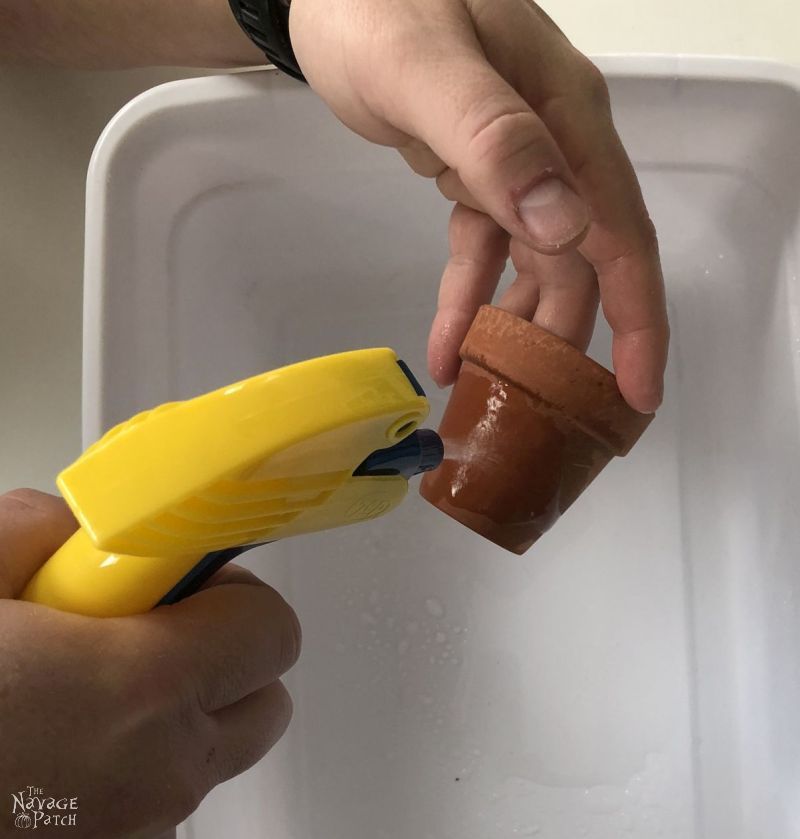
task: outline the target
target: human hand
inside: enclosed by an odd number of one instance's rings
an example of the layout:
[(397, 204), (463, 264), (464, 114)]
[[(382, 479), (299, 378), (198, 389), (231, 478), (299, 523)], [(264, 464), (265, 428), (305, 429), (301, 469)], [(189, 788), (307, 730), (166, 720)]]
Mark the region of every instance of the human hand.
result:
[(290, 26), (295, 55), (310, 83), (346, 125), (372, 142), (396, 147), (416, 173), (435, 178), (442, 193), (456, 203), (450, 222), (450, 259), (442, 277), (438, 309), (429, 338), (429, 367), (439, 385), (453, 383), (459, 367), (458, 349), (480, 305), (491, 301), (509, 254), (517, 271), (516, 279), (498, 305), (531, 320), (585, 350), (592, 333), (599, 299), (613, 332), (613, 362), (621, 392), (633, 407), (648, 413), (661, 403), (669, 333), (657, 241), (634, 171), (614, 128), (605, 81), (591, 62), (575, 50), (547, 15), (530, 0), (341, 0), (292, 0)]
[[(304, 74), (343, 122), (370, 141), (396, 147), (416, 172), (436, 179), (442, 193), (456, 203), (450, 225), (451, 256), (442, 279), (438, 309), (429, 338), (429, 362), (433, 377), (441, 386), (453, 382), (459, 368), (458, 348), (479, 306), (491, 300), (509, 254), (517, 271), (516, 281), (498, 303), (585, 349), (592, 332), (599, 298), (614, 333), (613, 360), (621, 392), (633, 407), (650, 413), (661, 401), (669, 334), (657, 242), (632, 166), (614, 129), (605, 81), (591, 62), (575, 50), (547, 14), (529, 0), (292, 0), (290, 22), (293, 46)], [(181, 0), (155, 8), (146, 0), (121, 0), (98, 7), (94, 0), (40, 3), (23, 0), (0, 0), (0, 13), (10, 24), (0, 28), (0, 60), (39, 61), (91, 68), (167, 64), (206, 66), (254, 64), (264, 58), (239, 29), (226, 0)], [(108, 33), (127, 32), (122, 40)]]
[[(242, 568), (227, 566), (200, 591), (181, 602), (134, 617), (98, 619), (63, 613), (37, 604), (15, 600), (35, 571), (73, 532), (77, 524), (61, 499), (26, 489), (0, 496), (0, 722), (4, 755), (0, 767), (0, 790), (5, 797), (34, 785), (46, 796), (77, 798), (75, 837), (148, 837), (185, 819), (213, 786), (253, 766), (282, 735), (291, 717), (291, 700), (279, 679), (297, 660), (301, 637), (296, 616), (280, 595)], [(36, 825), (44, 836), (63, 836), (63, 827), (49, 829), (43, 821)], [(5, 809), (2, 818), (10, 828), (16, 815)]]

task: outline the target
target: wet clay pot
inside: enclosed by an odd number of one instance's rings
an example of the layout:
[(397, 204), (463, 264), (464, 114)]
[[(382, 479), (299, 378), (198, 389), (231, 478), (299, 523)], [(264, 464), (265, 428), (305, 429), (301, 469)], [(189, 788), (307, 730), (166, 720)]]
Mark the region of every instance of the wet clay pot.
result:
[(563, 340), (521, 318), (489, 305), (481, 308), (461, 347), (462, 367), (445, 412), (439, 432), (444, 441), (445, 458), (441, 468), (426, 474), (421, 484), (421, 495), (442, 511), (498, 545), (517, 554), (522, 554), (559, 518), (613, 457), (627, 454), (653, 418), (631, 409), (621, 396), (612, 373)]

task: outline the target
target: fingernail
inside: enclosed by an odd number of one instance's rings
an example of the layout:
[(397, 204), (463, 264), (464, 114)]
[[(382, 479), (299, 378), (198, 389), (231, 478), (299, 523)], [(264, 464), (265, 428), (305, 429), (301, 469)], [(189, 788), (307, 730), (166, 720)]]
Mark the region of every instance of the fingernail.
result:
[(584, 201), (559, 178), (551, 177), (536, 184), (521, 200), (518, 205), (519, 216), (536, 244), (551, 248), (557, 248), (565, 245), (577, 238), (585, 229), (589, 222), (588, 211)]
[(661, 405), (663, 401), (663, 384), (656, 385), (648, 392), (642, 395), (638, 401), (638, 403), (635, 407), (637, 411), (643, 414), (648, 415), (655, 413)]

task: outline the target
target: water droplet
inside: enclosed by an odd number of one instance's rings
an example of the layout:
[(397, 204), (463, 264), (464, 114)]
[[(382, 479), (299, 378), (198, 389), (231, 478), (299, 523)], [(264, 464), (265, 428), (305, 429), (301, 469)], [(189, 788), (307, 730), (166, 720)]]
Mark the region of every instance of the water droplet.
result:
[(587, 808), (591, 812), (601, 814), (608, 814), (620, 812), (625, 805), (625, 795), (624, 791), (616, 787), (608, 786), (598, 786), (584, 789), (584, 802)]
[(427, 613), (433, 617), (440, 618), (444, 616), (445, 612), (442, 602), (435, 598), (428, 598), (425, 602), (425, 606)]
[(435, 637), (435, 641), (440, 644), (444, 643), (447, 639), (447, 637), (445, 633), (440, 631), (436, 633)]
[(401, 639), (397, 646), (397, 651), (399, 655), (404, 655), (408, 652), (410, 645), (410, 641), (407, 639)]

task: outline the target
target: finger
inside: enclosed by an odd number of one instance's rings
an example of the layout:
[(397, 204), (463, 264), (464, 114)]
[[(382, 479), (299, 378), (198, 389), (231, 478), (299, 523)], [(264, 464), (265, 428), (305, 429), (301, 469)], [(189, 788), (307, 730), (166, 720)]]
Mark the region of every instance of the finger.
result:
[[(579, 192), (590, 206), (591, 226), (579, 249), (596, 270), (604, 313), (614, 333), (613, 358), (620, 390), (632, 406), (647, 413), (654, 410), (661, 402), (669, 332), (657, 241), (634, 170), (613, 125), (607, 86), (600, 72), (550, 24), (542, 30), (520, 3), (497, 0), (504, 12), (481, 16), (483, 41), (488, 57), (504, 77), (514, 79), (525, 99), (533, 105), (567, 160)], [(526, 46), (530, 37), (539, 34), (535, 53)]]
[(541, 255), (519, 242), (512, 242), (510, 249), (512, 260), (518, 272), (515, 280), (500, 299), (500, 307), (527, 319), (583, 350), (588, 347), (595, 324), (599, 296), (596, 277), (593, 267), (576, 251), (554, 256)]
[(389, 104), (389, 118), (399, 129), (427, 144), (449, 167), (457, 171), (464, 184), (491, 216), (513, 235), (544, 252), (556, 252), (580, 239), (588, 224), (588, 211), (582, 199), (577, 195), (575, 182), (565, 158), (545, 125), (529, 105), (489, 64), (475, 35), (473, 24), (464, 10), (464, 21), (452, 22), (448, 28), (418, 34), (412, 44), (402, 41), (392, 46), (400, 52), (405, 72), (400, 79), (392, 72), (376, 88)]
[(579, 249), (597, 272), (604, 314), (613, 332), (613, 360), (620, 390), (632, 406), (643, 412), (653, 412), (661, 402), (669, 336), (663, 280), (655, 230), (648, 214), (635, 173), (613, 125), (605, 91), (599, 88), (603, 82), (590, 79), (578, 87), (569, 103), (564, 100), (553, 101), (544, 111), (545, 117), (574, 166), (583, 194), (587, 196), (592, 209), (592, 226)]
[(454, 203), (459, 203), (484, 214), (484, 209), (461, 180), (457, 172), (447, 167), (437, 178), (437, 185), (443, 196)]
[(0, 496), (0, 598), (8, 599), (18, 597), (30, 579), (41, 566), (72, 534), (79, 526), (63, 499), (31, 489), (18, 489)]
[(452, 212), (449, 229), (450, 257), (441, 281), (437, 310), (430, 333), (428, 347), (428, 363), (431, 376), (441, 387), (453, 382), (460, 366), (459, 349), (479, 307), (491, 301), (508, 255), (508, 235), (487, 215), (457, 204)]
[(407, 144), (398, 149), (402, 157), (414, 172), (426, 178), (437, 178), (448, 166), (426, 145), (416, 140), (412, 140)]
[(214, 745), (208, 755), (207, 760), (212, 763), (216, 783), (223, 782), (245, 771), (256, 763), (275, 745), (285, 732), (291, 720), (293, 707), (289, 693), (279, 680), (244, 697), (237, 702), (215, 712), (213, 718), (218, 727)]
[(301, 640), (300, 627), (294, 611), (276, 591), (267, 585), (228, 583), (207, 588), (176, 604), (160, 607), (149, 613), (127, 618), (126, 635), (134, 634), (141, 654), (161, 658), (178, 674), (177, 680), (184, 691), (194, 691), (200, 708), (208, 713), (231, 704), (251, 693), (272, 683), (293, 666), (299, 655)]
[(400, 153), (414, 172), (424, 177), (435, 178), (439, 189), (443, 196), (454, 203), (459, 203), (483, 213), (483, 208), (462, 182), (457, 172), (451, 169), (424, 144), (415, 141), (399, 149)]

